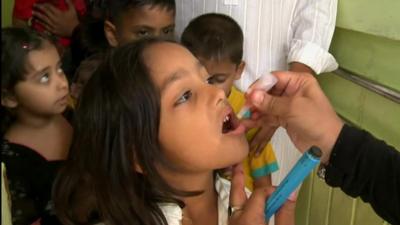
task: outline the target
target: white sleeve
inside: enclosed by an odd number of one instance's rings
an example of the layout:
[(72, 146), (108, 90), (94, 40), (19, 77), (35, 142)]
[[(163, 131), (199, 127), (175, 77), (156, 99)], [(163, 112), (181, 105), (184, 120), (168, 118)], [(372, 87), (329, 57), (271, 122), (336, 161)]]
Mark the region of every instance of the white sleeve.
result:
[(288, 63), (295, 62), (303, 63), (313, 69), (315, 73), (329, 72), (335, 70), (338, 66), (338, 65), (334, 57), (328, 52), (335, 26), (337, 9), (337, 0), (298, 0), (295, 9), (294, 16), (291, 23), (291, 28), (293, 33), (293, 37), (289, 44), (289, 51), (287, 61)]

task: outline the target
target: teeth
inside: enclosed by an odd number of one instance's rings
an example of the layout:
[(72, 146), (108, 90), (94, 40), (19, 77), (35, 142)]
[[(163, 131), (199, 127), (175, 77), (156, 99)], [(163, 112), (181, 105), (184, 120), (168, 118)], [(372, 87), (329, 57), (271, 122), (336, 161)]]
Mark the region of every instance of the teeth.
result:
[(224, 119), (223, 123), (224, 122), (227, 122), (229, 119), (229, 115), (227, 115)]

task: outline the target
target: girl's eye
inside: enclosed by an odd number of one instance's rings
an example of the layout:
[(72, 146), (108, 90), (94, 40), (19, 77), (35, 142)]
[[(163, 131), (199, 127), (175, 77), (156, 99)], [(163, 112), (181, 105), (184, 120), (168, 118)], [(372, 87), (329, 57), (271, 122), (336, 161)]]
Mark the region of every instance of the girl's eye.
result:
[(40, 78), (39, 82), (42, 83), (48, 83), (49, 81), (49, 74), (45, 73), (47, 74), (45, 74), (42, 76)]
[(180, 105), (180, 104), (184, 103), (190, 99), (192, 95), (192, 92), (191, 91), (187, 91), (176, 101), (175, 106)]

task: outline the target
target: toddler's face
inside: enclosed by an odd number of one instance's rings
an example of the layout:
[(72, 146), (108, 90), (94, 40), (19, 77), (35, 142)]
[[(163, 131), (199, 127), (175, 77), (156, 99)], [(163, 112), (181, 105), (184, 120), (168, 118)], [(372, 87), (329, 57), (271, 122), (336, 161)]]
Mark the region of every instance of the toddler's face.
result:
[(233, 63), (228, 59), (224, 59), (219, 61), (215, 60), (207, 60), (200, 57), (199, 60), (205, 67), (209, 75), (209, 83), (215, 86), (224, 90), (226, 96), (229, 96), (234, 81), (240, 78), (241, 74), (243, 70), (243, 64), (237, 65)]
[(60, 57), (55, 47), (46, 41), (42, 49), (34, 50), (28, 53), (27, 60), (28, 66), (27, 64), (28, 73), (23, 81), (18, 82), (14, 88), (14, 92), (17, 105), (16, 106), (16, 110), (27, 113), (45, 116), (62, 113), (67, 106), (69, 93), (68, 83), (61, 67)]
[(117, 39), (120, 46), (134, 40), (145, 37), (150, 36), (162, 36), (169, 37), (173, 38), (175, 26), (175, 14), (174, 10), (169, 10), (165, 7), (153, 6), (145, 6), (138, 8), (134, 8), (130, 10), (121, 16), (120, 23), (117, 29)]
[(248, 145), (244, 135), (245, 129), (235, 117), (223, 91), (208, 83), (208, 73), (198, 60), (186, 49), (178, 44), (170, 43), (158, 43), (148, 48), (144, 53), (144, 59), (156, 85), (160, 89), (161, 99), (161, 109), (159, 137), (161, 147), (173, 170), (183, 173), (203, 172), (226, 167), (239, 162), (244, 159), (248, 152)]

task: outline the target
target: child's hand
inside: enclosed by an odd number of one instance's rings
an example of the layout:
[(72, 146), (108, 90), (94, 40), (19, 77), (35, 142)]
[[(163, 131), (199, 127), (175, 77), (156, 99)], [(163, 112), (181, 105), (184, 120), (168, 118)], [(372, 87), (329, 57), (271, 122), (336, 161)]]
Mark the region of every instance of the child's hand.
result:
[(254, 136), (250, 141), (250, 151), (253, 151), (256, 157), (259, 155), (266, 146), (279, 126), (279, 123), (276, 117), (266, 115), (261, 117), (260, 117), (259, 121), (260, 125), (258, 130)]
[(50, 3), (36, 4), (34, 5), (33, 14), (45, 28), (49, 32), (55, 35), (62, 37), (71, 37), (74, 29), (79, 25), (79, 21), (77, 13), (73, 4), (70, 0), (66, 0), (68, 7), (67, 11), (62, 11)]
[[(229, 221), (229, 225), (260, 225), (269, 224), (265, 222), (264, 208), (267, 200), (269, 196), (273, 193), (274, 189), (273, 187), (265, 188), (258, 188), (254, 190), (249, 199), (247, 199), (244, 189), (244, 175), (240, 164), (234, 168), (232, 176), (230, 196), (230, 206), (237, 209), (230, 215)], [(295, 198), (291, 198), (289, 197), (288, 201), (280, 208), (276, 215), (275, 220), (276, 225), (295, 225)]]

